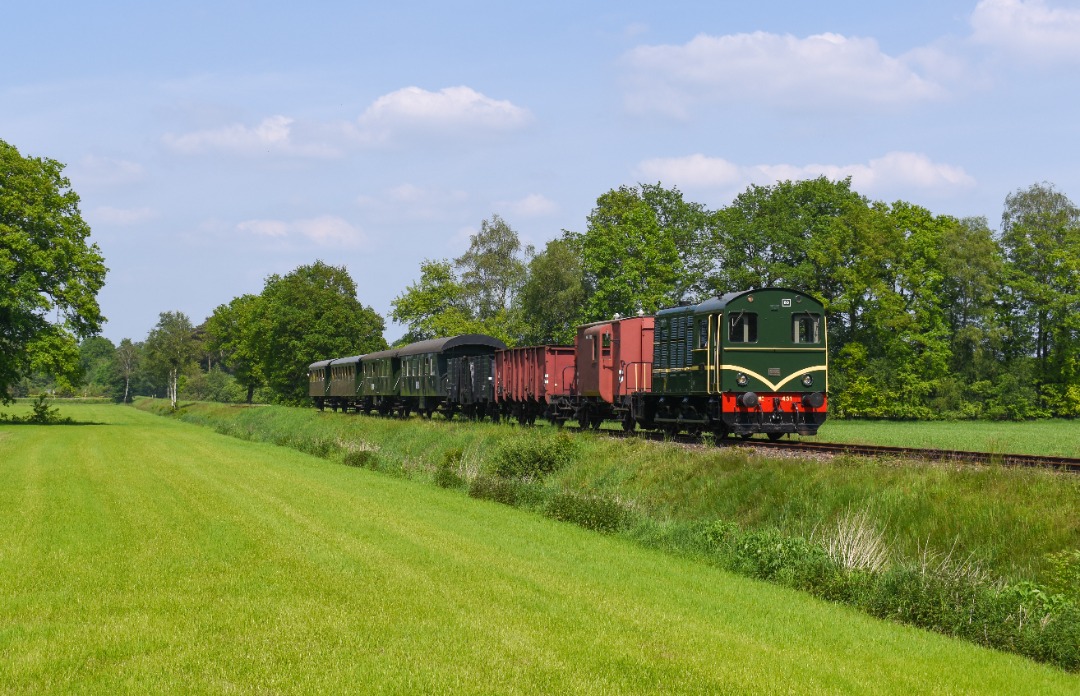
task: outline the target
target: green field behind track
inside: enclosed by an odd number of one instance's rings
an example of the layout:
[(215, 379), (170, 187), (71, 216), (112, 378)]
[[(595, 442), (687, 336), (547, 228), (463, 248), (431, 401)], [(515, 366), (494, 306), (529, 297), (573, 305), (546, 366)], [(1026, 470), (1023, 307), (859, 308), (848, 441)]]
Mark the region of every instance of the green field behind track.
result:
[(1080, 420), (1048, 420), (1024, 422), (989, 421), (937, 421), (925, 422), (857, 421), (830, 419), (822, 426), (816, 439), (823, 441), (919, 448), (963, 450), (1008, 454), (1027, 454), (1072, 457), (1080, 457)]
[(853, 611), (544, 518), (397, 477), (348, 467), (276, 446), (224, 437), (206, 429), (117, 406), (64, 406), (62, 414), (97, 426), (0, 426), (0, 689), (7, 693), (286, 692), (573, 693), (1078, 693), (1080, 677), (929, 633), (872, 620)]

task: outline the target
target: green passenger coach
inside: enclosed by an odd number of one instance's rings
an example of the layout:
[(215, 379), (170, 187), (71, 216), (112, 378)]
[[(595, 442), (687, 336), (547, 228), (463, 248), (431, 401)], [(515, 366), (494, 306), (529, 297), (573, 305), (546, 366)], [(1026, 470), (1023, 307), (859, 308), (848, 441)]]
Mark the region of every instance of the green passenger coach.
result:
[(794, 289), (769, 288), (727, 294), (698, 304), (661, 310), (655, 317), (652, 392), (635, 395), (634, 418), (644, 428), (660, 427), (670, 432), (705, 429), (721, 437), (731, 434), (747, 436), (760, 431), (775, 439), (790, 433), (814, 435), (827, 415), (827, 344), (824, 306), (812, 297)]

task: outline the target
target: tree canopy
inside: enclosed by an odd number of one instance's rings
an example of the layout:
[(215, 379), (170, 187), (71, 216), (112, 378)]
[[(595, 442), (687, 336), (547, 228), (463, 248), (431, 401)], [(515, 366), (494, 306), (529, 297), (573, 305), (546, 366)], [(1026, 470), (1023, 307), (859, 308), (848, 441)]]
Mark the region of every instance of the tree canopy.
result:
[(383, 317), (359, 302), (355, 283), (344, 267), (331, 266), (321, 261), (302, 266), (283, 276), (273, 275), (267, 279), (253, 318), (260, 338), (260, 367), (268, 385), (280, 400), (287, 402), (300, 402), (307, 397), (307, 367), (313, 362), (330, 357), (342, 357), (386, 349)]
[(517, 234), (499, 215), (493, 215), (491, 219), (482, 221), (480, 230), (470, 237), (470, 248), (455, 260), (426, 260), (421, 263), (421, 277), (392, 301), (392, 318), (409, 328), (401, 342), (408, 342), (467, 333), (485, 333), (512, 345), (519, 341), (521, 333), (516, 305), (527, 274), (526, 263), (521, 256), (531, 254), (531, 249), (523, 250)]
[(42, 372), (75, 382), (79, 379), (80, 360), (78, 340), (97, 334), (105, 320), (96, 300), (107, 270), (97, 245), (89, 242), (90, 229), (79, 212), (79, 198), (63, 173), (64, 165), (52, 159), (22, 156), (16, 148), (0, 139), (0, 288), (0, 398), (0, 403), (11, 400), (13, 385), (31, 372)]

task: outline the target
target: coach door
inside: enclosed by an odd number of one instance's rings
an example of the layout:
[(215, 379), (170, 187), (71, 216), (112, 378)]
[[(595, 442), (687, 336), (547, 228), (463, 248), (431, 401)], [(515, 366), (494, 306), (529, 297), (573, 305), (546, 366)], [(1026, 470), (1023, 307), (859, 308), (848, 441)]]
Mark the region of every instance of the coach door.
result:
[(721, 394), (722, 354), (721, 330), (723, 325), (723, 313), (707, 315), (707, 335), (708, 339), (706, 372), (707, 378), (707, 393), (714, 394)]

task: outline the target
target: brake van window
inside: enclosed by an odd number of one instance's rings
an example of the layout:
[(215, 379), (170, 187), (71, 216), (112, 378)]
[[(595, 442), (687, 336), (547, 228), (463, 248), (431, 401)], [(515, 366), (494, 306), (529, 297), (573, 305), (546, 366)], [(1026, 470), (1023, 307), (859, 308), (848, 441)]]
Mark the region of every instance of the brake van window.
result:
[(751, 343), (757, 341), (757, 313), (738, 312), (729, 315), (728, 326), (729, 324), (729, 341), (735, 343)]
[(808, 314), (792, 314), (793, 324), (792, 330), (793, 340), (794, 344), (815, 344), (820, 343), (820, 315), (806, 313)]

